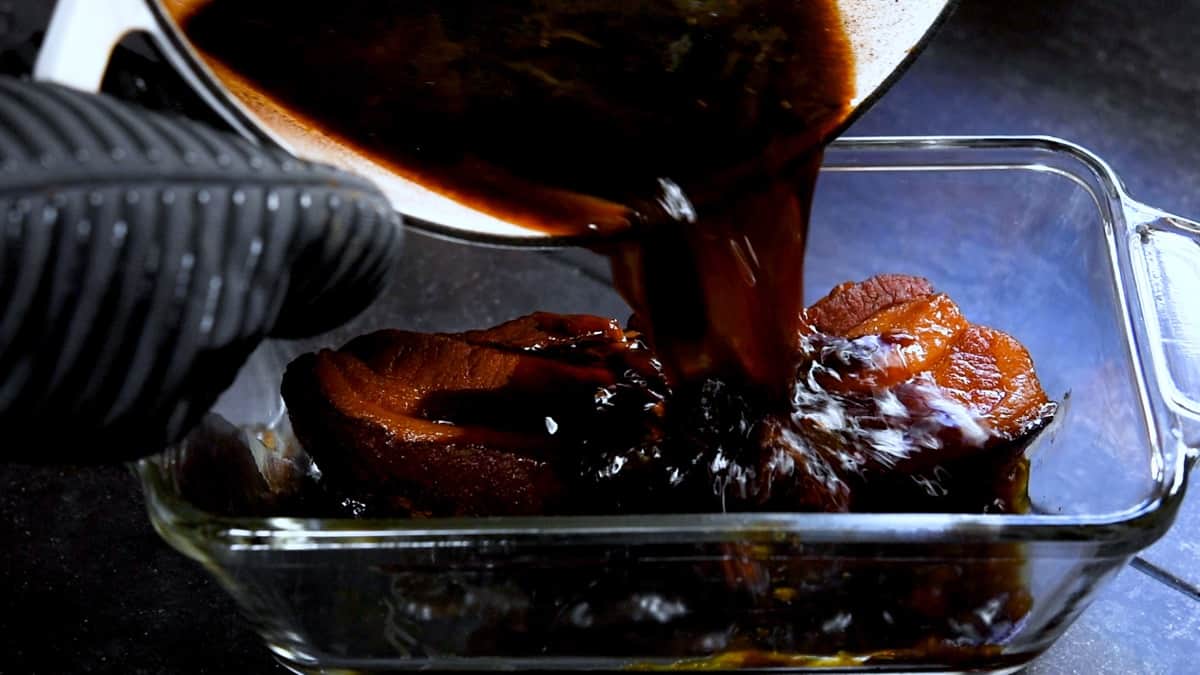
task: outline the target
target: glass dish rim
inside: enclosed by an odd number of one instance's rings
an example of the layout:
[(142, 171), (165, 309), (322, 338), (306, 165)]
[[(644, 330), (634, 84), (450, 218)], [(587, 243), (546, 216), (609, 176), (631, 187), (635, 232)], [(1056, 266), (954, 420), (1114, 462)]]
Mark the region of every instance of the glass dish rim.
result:
[[(1113, 555), (1131, 554), (1150, 544), (1167, 530), (1185, 494), (1188, 478), (1198, 450), (1179, 441), (1174, 470), (1159, 476), (1154, 495), (1123, 511), (1099, 515), (1028, 514), (1024, 515), (920, 513), (888, 514), (856, 513), (744, 513), (407, 519), (369, 519), (217, 515), (194, 506), (174, 489), (165, 474), (164, 453), (139, 460), (130, 467), (140, 479), (153, 525), (165, 536), (179, 533), (194, 544), (238, 551), (294, 549), (376, 548), (463, 545), (475, 540), (567, 540), (573, 544), (634, 540), (665, 541), (791, 540), (846, 545), (958, 544), (1035, 541), (1068, 545), (1106, 544)], [(1046, 135), (992, 135), (984, 136), (884, 136), (839, 138), (830, 145), (823, 171), (888, 171), (1022, 170), (1047, 171), (1067, 178), (1091, 192), (1106, 222), (1107, 236), (1113, 252), (1113, 223), (1123, 223), (1125, 210), (1142, 206), (1129, 197), (1118, 175), (1099, 156), (1070, 141)], [(828, 164), (831, 153), (856, 150), (1042, 150), (1071, 160), (1097, 183), (1088, 185), (1080, 176), (1047, 164), (998, 162), (892, 165), (878, 167)], [(1134, 348), (1135, 379), (1146, 411), (1147, 439), (1154, 446), (1157, 442), (1150, 400), (1161, 402), (1162, 392), (1152, 386)], [(1125, 303), (1127, 341), (1134, 346), (1127, 295), (1138, 290), (1124, 288), (1117, 269), (1118, 291)], [(1161, 448), (1149, 448), (1161, 458)]]

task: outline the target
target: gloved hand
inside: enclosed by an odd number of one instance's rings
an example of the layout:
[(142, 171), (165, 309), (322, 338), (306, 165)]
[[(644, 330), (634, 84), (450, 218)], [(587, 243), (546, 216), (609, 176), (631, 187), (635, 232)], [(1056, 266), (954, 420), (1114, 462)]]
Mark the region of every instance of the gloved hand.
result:
[(365, 179), (260, 147), (193, 122), (158, 115), (104, 96), (0, 76), (0, 461), (117, 461), (155, 452), (190, 429), (225, 389), (251, 351), (265, 336), (298, 337), (320, 333), (347, 321), (379, 295), (399, 254), (401, 222), (383, 195)]

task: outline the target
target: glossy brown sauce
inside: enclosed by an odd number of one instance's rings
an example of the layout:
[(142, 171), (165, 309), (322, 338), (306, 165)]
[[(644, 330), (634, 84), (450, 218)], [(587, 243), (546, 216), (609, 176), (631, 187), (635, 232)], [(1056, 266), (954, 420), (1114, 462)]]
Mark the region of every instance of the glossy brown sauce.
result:
[[(833, 0), (684, 0), (632, 3), (615, 0), (478, 2), (353, 0), (166, 0), (188, 36), (236, 95), (272, 105), (410, 179), (492, 214), (559, 235), (605, 231), (624, 235), (599, 249), (611, 258), (615, 285), (635, 311), (630, 330), (598, 317), (534, 314), (488, 329), (449, 335), (380, 331), (293, 361), (281, 388), (298, 438), (322, 468), (322, 485), (307, 507), (323, 516), (332, 503), (354, 515), (467, 516), (751, 510), (1020, 512), (1026, 508), (1026, 443), (1052, 414), (1023, 347), (1008, 335), (967, 322), (952, 301), (921, 279), (888, 275), (839, 287), (809, 309), (802, 307), (802, 260), (822, 144), (846, 118), (852, 94), (853, 62)], [(627, 575), (616, 562), (577, 589), (580, 577), (534, 566), (513, 587), (550, 587), (520, 618), (477, 611), (460, 631), (519, 653), (721, 654), (679, 668), (852, 666), (894, 662), (992, 663), (1030, 608), (1019, 554), (991, 546), (969, 565), (899, 560), (887, 569), (870, 560), (757, 554), (750, 545), (727, 543), (720, 554), (685, 567), (641, 565)], [(667, 597), (687, 610), (670, 620), (645, 621), (637, 609)], [(436, 584), (414, 577), (413, 597), (429, 597), (430, 616), (442, 616)], [(216, 480), (197, 489), (200, 495), (222, 494)]]
[[(557, 234), (616, 232), (596, 248), (611, 259), (614, 284), (635, 311), (628, 334), (604, 319), (539, 314), (474, 334), (427, 336), (397, 332), (361, 338), (341, 351), (292, 365), (284, 393), (292, 413), (321, 421), (359, 419), (365, 426), (333, 424), (321, 442), (348, 459), (393, 437), (414, 439), (385, 463), (346, 470), (359, 483), (425, 484), (431, 504), (407, 511), (432, 515), (595, 510), (663, 510), (652, 495), (682, 491), (670, 508), (685, 510), (1015, 509), (1023, 499), (1023, 472), (974, 495), (968, 486), (1008, 475), (1027, 430), (1043, 425), (1049, 412), (1026, 350), (1010, 336), (968, 323), (952, 300), (917, 278), (885, 276), (839, 287), (810, 310), (802, 305), (804, 246), (823, 142), (845, 120), (852, 95), (853, 57), (833, 0), (657, 0), (635, 4), (616, 0), (409, 1), (359, 0), (168, 0), (185, 33), (235, 93), (261, 109), (263, 102), (417, 181), (487, 211)], [(451, 494), (436, 494), (441, 476), (473, 473), (483, 482)], [(602, 496), (563, 503), (564, 478), (594, 485)], [(598, 379), (610, 379), (624, 395), (592, 400)], [(569, 470), (551, 456), (572, 445), (584, 452)], [(410, 476), (414, 465), (439, 468)], [(594, 337), (589, 325), (609, 325)]]
[(674, 381), (691, 382), (713, 375), (736, 381), (777, 402), (785, 396), (798, 329), (805, 231), (822, 144), (846, 117), (853, 92), (853, 61), (833, 0), (794, 2), (779, 0), (627, 3), (616, 0), (488, 2), (345, 0), (174, 0), (168, 3), (188, 38), (242, 96), (266, 96), (297, 117), (407, 177), (487, 212), (556, 234), (586, 234), (597, 230), (625, 232), (624, 243), (608, 246), (617, 288), (630, 303)]

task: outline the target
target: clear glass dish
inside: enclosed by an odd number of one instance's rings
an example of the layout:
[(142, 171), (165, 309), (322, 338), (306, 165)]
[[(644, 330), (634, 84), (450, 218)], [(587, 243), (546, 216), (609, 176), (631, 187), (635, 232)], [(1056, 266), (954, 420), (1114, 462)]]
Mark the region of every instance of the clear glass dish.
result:
[(203, 426), (182, 443), (137, 464), (153, 525), (170, 544), (203, 564), (241, 605), (281, 663), (299, 672), (339, 672), (450, 668), (544, 668), (775, 667), (796, 670), (1011, 672), (1030, 661), (1052, 644), (1130, 557), (1162, 535), (1174, 520), (1200, 440), (1200, 226), (1136, 203), (1102, 160), (1056, 138), (844, 138), (829, 148), (816, 199), (806, 270), (806, 293), (811, 301), (839, 282), (887, 271), (922, 275), (955, 298), (969, 318), (1011, 332), (1030, 349), (1048, 394), (1066, 401), (1065, 412), (1031, 450), (1030, 515), (872, 514), (770, 514), (402, 520), (312, 518), (293, 500), (317, 474), (293, 440), (278, 391), (283, 366), (295, 355), (382, 327), (448, 331), (485, 326), (535, 310), (586, 312), (622, 317), (628, 311), (610, 289), (600, 260), (580, 251), (533, 252), (462, 246), (413, 235), (395, 288), (352, 324), (315, 340), (264, 344)]

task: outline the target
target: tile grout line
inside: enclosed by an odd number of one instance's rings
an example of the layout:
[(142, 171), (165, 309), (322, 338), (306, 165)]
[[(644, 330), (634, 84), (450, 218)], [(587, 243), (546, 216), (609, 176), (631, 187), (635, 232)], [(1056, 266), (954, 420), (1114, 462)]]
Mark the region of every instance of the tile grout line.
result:
[(1200, 602), (1200, 589), (1184, 580), (1165, 570), (1147, 561), (1138, 555), (1131, 560), (1130, 567), (1147, 576), (1195, 600)]

